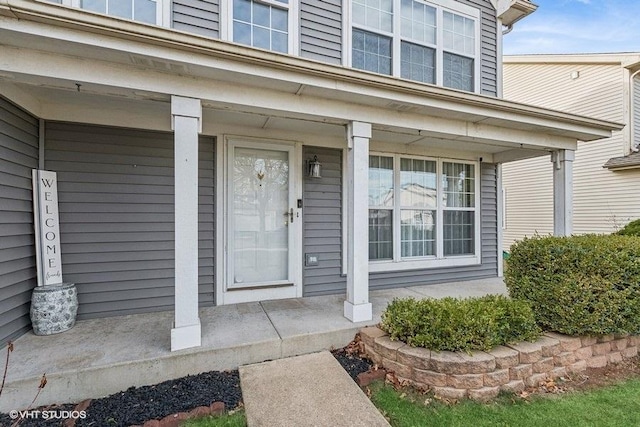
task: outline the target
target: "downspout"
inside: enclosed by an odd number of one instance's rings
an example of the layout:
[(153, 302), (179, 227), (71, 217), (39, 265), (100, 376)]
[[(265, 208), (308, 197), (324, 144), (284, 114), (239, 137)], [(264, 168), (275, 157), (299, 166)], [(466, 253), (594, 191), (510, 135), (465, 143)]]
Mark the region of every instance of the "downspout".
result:
[(513, 29), (513, 24), (509, 24), (511, 25), (506, 26), (506, 28), (502, 33), (503, 36), (509, 34)]
[(631, 74), (630, 79), (630, 115), (630, 140), (631, 138), (630, 148), (632, 152), (640, 152), (640, 141), (634, 141), (635, 133), (635, 122), (634, 117), (636, 113), (634, 107), (634, 77), (640, 73), (640, 69)]

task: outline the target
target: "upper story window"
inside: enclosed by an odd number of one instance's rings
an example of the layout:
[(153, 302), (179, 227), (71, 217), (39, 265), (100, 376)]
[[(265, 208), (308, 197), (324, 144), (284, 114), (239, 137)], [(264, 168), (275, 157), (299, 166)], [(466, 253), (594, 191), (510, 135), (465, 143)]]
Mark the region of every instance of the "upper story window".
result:
[(451, 1), (443, 0), (447, 7), (418, 0), (352, 0), (351, 57), (351, 65), (355, 68), (468, 91), (476, 91), (479, 66), (479, 10)]
[(163, 21), (163, 15), (162, 0), (51, 0), (55, 3), (76, 7), (90, 11), (150, 24), (158, 25), (162, 25)]
[(292, 49), (292, 11), (289, 3), (294, 0), (234, 0), (231, 13), (230, 39), (238, 43), (283, 53), (289, 53)]
[(239, 43), (284, 53), (288, 53), (289, 37), (289, 6), (287, 0), (266, 1), (248, 0), (233, 0), (233, 41)]
[(80, 7), (92, 11), (152, 24), (157, 24), (158, 6), (158, 2), (151, 0), (80, 0)]

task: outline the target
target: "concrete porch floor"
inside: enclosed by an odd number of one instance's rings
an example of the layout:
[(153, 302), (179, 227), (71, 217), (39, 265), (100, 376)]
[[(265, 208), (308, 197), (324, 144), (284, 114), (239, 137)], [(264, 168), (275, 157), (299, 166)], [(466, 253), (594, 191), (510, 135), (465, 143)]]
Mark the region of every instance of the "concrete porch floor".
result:
[[(373, 320), (369, 322), (352, 323), (343, 316), (344, 295), (335, 295), (268, 301), (204, 308), (200, 310), (202, 329), (202, 347), (170, 352), (170, 332), (172, 325), (173, 311), (79, 321), (73, 329), (62, 334), (42, 337), (30, 332), (15, 340), (4, 391), (0, 400), (0, 412), (26, 408), (35, 396), (42, 374), (46, 373), (48, 382), (38, 398), (36, 405), (72, 402), (105, 396), (135, 386), (149, 385), (187, 375), (214, 370), (234, 369), (242, 365), (304, 354), (346, 345), (361, 327), (378, 323), (382, 312), (390, 301), (397, 297), (462, 297), (507, 293), (501, 277), (480, 280), (373, 291), (369, 295), (373, 306)], [(0, 358), (4, 358), (6, 348), (2, 348)]]

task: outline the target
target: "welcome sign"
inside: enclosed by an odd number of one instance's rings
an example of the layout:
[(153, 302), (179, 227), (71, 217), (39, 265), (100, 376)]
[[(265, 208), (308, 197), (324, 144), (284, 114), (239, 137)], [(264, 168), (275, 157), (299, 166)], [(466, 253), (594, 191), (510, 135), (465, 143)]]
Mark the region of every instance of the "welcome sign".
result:
[(36, 252), (38, 271), (38, 286), (62, 284), (62, 271), (60, 245), (59, 218), (57, 184), (57, 176), (55, 172), (40, 170), (32, 170), (34, 190), (34, 216), (36, 232)]

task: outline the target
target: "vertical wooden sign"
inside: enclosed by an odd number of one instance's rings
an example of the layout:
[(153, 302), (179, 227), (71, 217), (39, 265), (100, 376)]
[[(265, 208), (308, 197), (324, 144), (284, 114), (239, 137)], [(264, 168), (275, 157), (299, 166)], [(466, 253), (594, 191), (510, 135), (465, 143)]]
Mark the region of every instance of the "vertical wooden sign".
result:
[(38, 273), (38, 286), (61, 284), (63, 280), (62, 275), (60, 244), (59, 219), (57, 184), (57, 176), (55, 172), (40, 170), (32, 170), (34, 190), (34, 217), (36, 232), (36, 250)]

